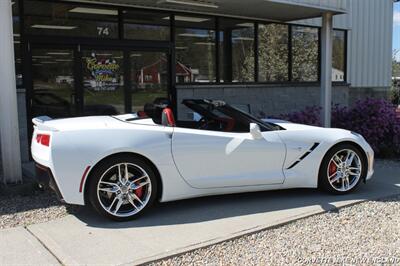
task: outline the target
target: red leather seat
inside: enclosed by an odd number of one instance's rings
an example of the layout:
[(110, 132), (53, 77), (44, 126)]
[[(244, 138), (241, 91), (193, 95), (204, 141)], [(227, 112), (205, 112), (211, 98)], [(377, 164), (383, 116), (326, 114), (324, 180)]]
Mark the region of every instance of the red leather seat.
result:
[(138, 111), (137, 114), (139, 118), (146, 118), (147, 116), (146, 112), (142, 111)]
[(176, 125), (172, 109), (167, 107), (168, 108), (164, 108), (162, 112), (162, 125), (167, 126), (175, 127), (174, 126)]

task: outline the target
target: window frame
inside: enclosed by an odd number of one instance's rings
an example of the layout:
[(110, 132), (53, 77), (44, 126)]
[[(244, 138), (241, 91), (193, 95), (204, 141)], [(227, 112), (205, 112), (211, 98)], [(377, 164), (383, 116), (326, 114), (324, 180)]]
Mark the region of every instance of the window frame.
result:
[(25, 30), (29, 27), (26, 24), (26, 17), (30, 16), (24, 12), (19, 15), (24, 18), (22, 20), (24, 23), (20, 25), (24, 30), (25, 35), (30, 37), (31, 36), (35, 37), (36, 36), (42, 36), (49, 39), (52, 38), (74, 38), (79, 39), (98, 40), (102, 40), (106, 41), (111, 40), (121, 40), (123, 39), (121, 34), (123, 29), (122, 16), (122, 12), (123, 8), (115, 5), (102, 5), (87, 3), (82, 3), (74, 1), (62, 0), (58, 1), (50, 0), (18, 0), (20, 5), (20, 6), (24, 6), (22, 8), (24, 11), (26, 2), (39, 2), (58, 5), (57, 4), (61, 5), (92, 8), (105, 9), (109, 8), (117, 11), (116, 19), (114, 23), (116, 23), (116, 37), (108, 38), (100, 38), (91, 36), (89, 37), (83, 36), (63, 35), (39, 34), (29, 33)]
[[(170, 61), (174, 63), (172, 64), (171, 68), (174, 68), (173, 78), (175, 79), (172, 81), (178, 85), (189, 85), (208, 84), (206, 85), (212, 84), (216, 84), (220, 81), (218, 79), (220, 75), (218, 65), (220, 61), (216, 59), (219, 55), (219, 48), (218, 44), (219, 38), (219, 16), (212, 16), (201, 14), (196, 14), (181, 12), (171, 12), (171, 17), (173, 17), (173, 24), (171, 24), (171, 34), (174, 34), (174, 36), (170, 35), (171, 42), (173, 53), (174, 58)], [(182, 26), (176, 26), (177, 22), (175, 19), (175, 16), (190, 16), (198, 18), (206, 18), (210, 19), (214, 21), (214, 28), (210, 30), (214, 31), (215, 36), (214, 37), (214, 52), (213, 69), (215, 80), (215, 82), (176, 82), (176, 62), (177, 64), (176, 57), (177, 52), (176, 49), (176, 40), (177, 38), (176, 33), (179, 28), (186, 28)], [(203, 27), (199, 29), (204, 30)]]
[(331, 82), (335, 85), (348, 84), (347, 79), (348, 61), (348, 30), (344, 29), (338, 29), (334, 28), (333, 31), (337, 31), (345, 33), (344, 34), (344, 49), (343, 53), (344, 59), (344, 63), (343, 68), (344, 66), (343, 73), (344, 71), (343, 81), (333, 81)]
[[(259, 23), (259, 25), (266, 25), (264, 26), (271, 24), (287, 26), (287, 39), (288, 37), (287, 44), (287, 80), (285, 81), (265, 81), (259, 82), (257, 83), (266, 84), (282, 84), (293, 83), (292, 80), (292, 60), (291, 62), (292, 54), (292, 41), (291, 36), (292, 30), (292, 26), (291, 24), (281, 23), (270, 22), (266, 22), (264, 23)], [(257, 64), (259, 64), (259, 58), (257, 54), (257, 57)], [(257, 33), (257, 41), (259, 45), (259, 38)], [(258, 79), (260, 74), (258, 71), (257, 75)], [(257, 53), (260, 51), (258, 49)]]
[[(289, 63), (291, 66), (289, 76), (290, 74), (290, 82), (294, 82), (302, 84), (303, 83), (307, 84), (312, 83), (310, 84), (320, 83), (321, 81), (321, 44), (322, 46), (321, 37), (321, 28), (316, 26), (301, 25), (295, 24), (289, 24), (289, 28), (291, 28), (290, 33), (289, 31), (290, 37), (289, 35), (290, 41), (290, 54)], [(293, 49), (293, 32), (295, 27), (300, 28), (306, 28), (317, 29), (318, 42), (317, 47), (317, 76), (317, 80), (309, 81), (293, 81), (293, 61), (294, 56)]]
[[(170, 47), (170, 76), (175, 77), (175, 72), (174, 67), (176, 63), (175, 50), (175, 33), (176, 29), (175, 24), (175, 15), (181, 15), (207, 17), (214, 19), (216, 36), (215, 37), (215, 48), (214, 69), (216, 80), (215, 82), (199, 82), (177, 83), (174, 77), (171, 81), (174, 88), (176, 84), (182, 86), (197, 85), (266, 85), (270, 84), (293, 85), (316, 85), (320, 83), (321, 79), (320, 75), (321, 59), (321, 27), (317, 26), (292, 23), (283, 23), (264, 20), (235, 18), (235, 19), (254, 24), (254, 81), (244, 82), (221, 81), (222, 74), (220, 70), (221, 65), (220, 54), (220, 19), (232, 19), (233, 17), (215, 15), (199, 14), (181, 11), (149, 9), (137, 7), (120, 6), (109, 4), (102, 4), (100, 5), (92, 3), (61, 0), (56, 3), (63, 4), (78, 5), (84, 7), (89, 7), (110, 8), (118, 10), (117, 29), (118, 29), (117, 38), (113, 39), (102, 39), (104, 41), (116, 41), (120, 40), (132, 42), (136, 42), (141, 45), (151, 42), (156, 46), (168, 43)], [(288, 25), (288, 81), (259, 81), (259, 60), (258, 56), (259, 52), (258, 46), (259, 35), (259, 24), (272, 24)], [(294, 81), (292, 76), (293, 68), (292, 38), (293, 32), (292, 28), (296, 26), (314, 28), (318, 28), (318, 81)], [(124, 35), (124, 25), (125, 23), (123, 11), (129, 11), (162, 13), (169, 16), (170, 37), (168, 41), (127, 39)], [(30, 0), (18, 0), (20, 8), (20, 14), (21, 48), (25, 39), (37, 39), (38, 35), (25, 33), (25, 13), (23, 12), (24, 2)], [(333, 31), (343, 31), (345, 36), (344, 51), (344, 80), (332, 83), (338, 85), (347, 84), (348, 42), (348, 29), (342, 29), (334, 28)], [(75, 37), (59, 35), (46, 35), (46, 38), (72, 38), (91, 41), (100, 39), (96, 37)], [(55, 3), (53, 0), (33, 0), (40, 2)], [(232, 76), (231, 72), (228, 76)]]

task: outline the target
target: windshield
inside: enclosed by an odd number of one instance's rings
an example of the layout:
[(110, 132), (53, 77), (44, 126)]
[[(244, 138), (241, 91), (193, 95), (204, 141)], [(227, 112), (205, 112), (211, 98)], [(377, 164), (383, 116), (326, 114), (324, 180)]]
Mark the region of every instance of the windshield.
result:
[(262, 131), (281, 130), (281, 127), (272, 123), (266, 122), (259, 119), (245, 112), (222, 101), (188, 99), (181, 102), (184, 103), (183, 104), (197, 113), (202, 117), (199, 120), (200, 122), (204, 122), (206, 129), (211, 130), (220, 130), (234, 132), (248, 132), (249, 130), (250, 123), (255, 123), (259, 125)]

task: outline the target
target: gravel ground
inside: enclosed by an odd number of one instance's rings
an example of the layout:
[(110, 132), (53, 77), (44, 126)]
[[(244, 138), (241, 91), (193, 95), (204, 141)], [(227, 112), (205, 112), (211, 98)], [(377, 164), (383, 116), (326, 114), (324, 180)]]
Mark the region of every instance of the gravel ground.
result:
[(0, 196), (0, 229), (1, 229), (19, 226), (24, 226), (35, 223), (39, 223), (59, 218), (76, 211), (77, 207), (68, 206), (64, 205), (59, 201), (54, 193), (50, 191), (35, 191), (32, 195), (26, 196)]
[(400, 265), (400, 194), (399, 196), (379, 201), (372, 201), (344, 208), (337, 211), (314, 216), (279, 227), (263, 231), (190, 252), (151, 264), (156, 265), (259, 265), (306, 264), (319, 265), (324, 264), (357, 265), (381, 265), (385, 264)]
[[(341, 209), (337, 211), (319, 215), (304, 219), (273, 229), (266, 230), (208, 247), (189, 252), (182, 255), (153, 263), (152, 265), (260, 265), (299, 264), (339, 264), (354, 265), (389, 264), (400, 265), (400, 195), (396, 197), (379, 201), (371, 201)], [(0, 196), (0, 229), (21, 226), (53, 220), (78, 211), (78, 207), (64, 205), (58, 201), (55, 194), (50, 191), (37, 191), (29, 196)], [(381, 167), (398, 169), (399, 160), (376, 160)]]

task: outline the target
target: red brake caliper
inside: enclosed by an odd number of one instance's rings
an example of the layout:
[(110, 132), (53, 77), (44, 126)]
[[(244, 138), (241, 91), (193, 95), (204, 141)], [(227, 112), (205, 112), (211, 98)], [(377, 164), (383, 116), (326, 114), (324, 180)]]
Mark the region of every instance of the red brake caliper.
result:
[(336, 165), (332, 160), (329, 165), (329, 176), (331, 176), (335, 173), (337, 172), (337, 167)]
[[(133, 192), (135, 193), (137, 197), (141, 198), (143, 194), (143, 187), (141, 187), (137, 189)], [(138, 181), (136, 185), (140, 184), (139, 183)]]

